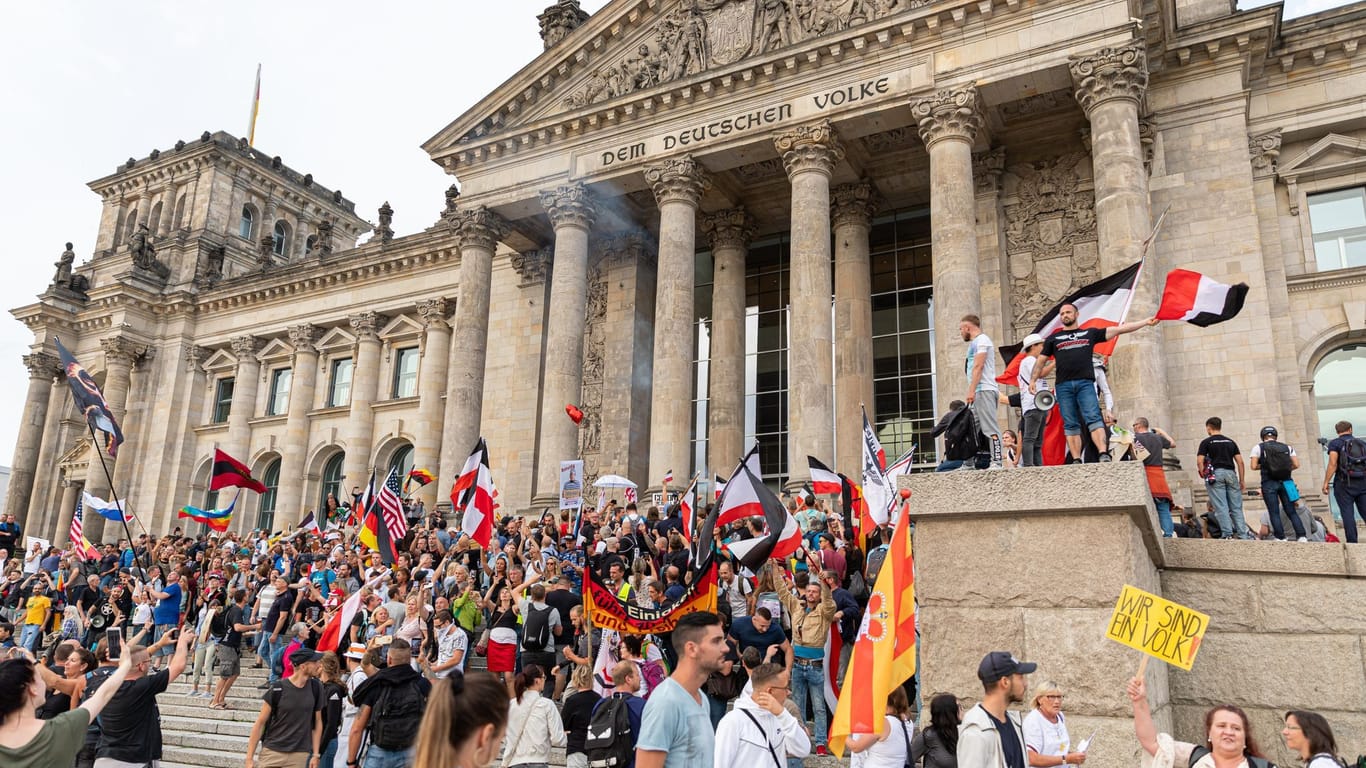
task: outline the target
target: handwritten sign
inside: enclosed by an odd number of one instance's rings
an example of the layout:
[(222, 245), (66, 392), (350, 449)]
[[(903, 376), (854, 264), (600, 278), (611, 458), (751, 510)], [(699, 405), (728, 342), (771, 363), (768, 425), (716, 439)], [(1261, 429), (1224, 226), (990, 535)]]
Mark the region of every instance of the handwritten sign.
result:
[(1208, 615), (1131, 586), (1125, 584), (1107, 628), (1106, 637), (1185, 670), (1190, 670), (1209, 624)]

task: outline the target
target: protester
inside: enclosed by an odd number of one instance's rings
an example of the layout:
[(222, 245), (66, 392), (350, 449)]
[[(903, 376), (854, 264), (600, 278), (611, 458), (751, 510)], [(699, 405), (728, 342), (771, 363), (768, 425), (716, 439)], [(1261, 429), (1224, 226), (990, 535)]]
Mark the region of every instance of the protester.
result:
[[(593, 688), (591, 666), (575, 664), (570, 674), (571, 683), (576, 691), (565, 698), (560, 713), (564, 730), (566, 734), (566, 768), (588, 768), (588, 759), (584, 749), (590, 723), (596, 707), (603, 699)], [(643, 709), (644, 701), (639, 705)]]
[(1170, 735), (1158, 732), (1146, 696), (1146, 685), (1142, 679), (1135, 677), (1128, 682), (1126, 691), (1133, 704), (1135, 733), (1142, 749), (1157, 760), (1158, 764), (1180, 766), (1194, 765), (1206, 755), (1211, 755), (1216, 766), (1237, 766), (1245, 762), (1249, 768), (1269, 768), (1269, 764), (1254, 738), (1248, 717), (1242, 709), (1233, 705), (1221, 705), (1208, 710), (1204, 719), (1205, 738), (1204, 746), (1174, 740)]
[(515, 680), (515, 695), (510, 706), (503, 764), (509, 768), (517, 766), (542, 766), (548, 764), (552, 747), (566, 747), (566, 736), (560, 714), (551, 700), (542, 696), (547, 679), (546, 672), (534, 663), (524, 667)]
[(272, 684), (265, 693), (260, 711), (249, 736), (244, 768), (254, 768), (258, 744), (262, 768), (317, 768), (322, 754), (323, 709), (326, 701), (324, 687), (316, 678), (322, 654), (306, 648), (298, 648), (289, 653), (290, 674)]
[(467, 675), (454, 675), (437, 681), (422, 717), (412, 767), (417, 768), (483, 768), (494, 762), (505, 736), (508, 720), (509, 702), (501, 682), (485, 672)]
[(1353, 424), (1343, 419), (1335, 424), (1336, 437), (1327, 444), (1328, 460), (1321, 490), (1324, 497), (1328, 496), (1331, 481), (1333, 496), (1338, 506), (1347, 543), (1358, 543), (1357, 514), (1366, 522), (1366, 441), (1353, 435)]
[(958, 735), (963, 712), (962, 706), (953, 694), (942, 693), (932, 697), (929, 706), (931, 721), (929, 725), (916, 733), (912, 741), (912, 763), (923, 763), (923, 768), (956, 768)]
[(408, 644), (397, 642), (388, 644), (387, 666), (361, 684), (354, 692), (353, 701), (359, 708), (348, 739), (347, 766), (357, 766), (362, 744), (368, 739), (369, 747), (365, 754), (364, 768), (402, 768), (412, 762), (418, 726), (431, 690), (431, 684), (411, 666), (411, 649)]
[(973, 768), (999, 766), (1003, 768), (1026, 768), (1025, 743), (1020, 713), (1008, 710), (1010, 705), (1023, 702), (1027, 684), (1026, 677), (1038, 668), (1033, 662), (1021, 662), (1008, 652), (994, 651), (986, 655), (979, 665), (978, 676), (984, 687), (983, 699), (962, 718), (957, 747), (957, 763), (965, 768)]
[[(524, 670), (528, 665), (535, 665), (544, 670), (551, 669), (555, 663), (555, 651), (554, 636), (563, 632), (561, 618), (557, 610), (545, 603), (546, 589), (542, 584), (535, 584), (530, 588), (529, 598), (520, 605), (522, 624), (521, 656)], [(514, 728), (516, 720), (515, 713), (510, 718)]]
[(898, 686), (891, 691), (887, 698), (884, 727), (882, 734), (852, 734), (847, 742), (852, 752), (863, 755), (862, 768), (900, 768), (911, 763), (911, 741), (915, 728), (908, 700), (904, 688)]
[(1236, 442), (1221, 433), (1222, 419), (1216, 416), (1205, 420), (1207, 436), (1200, 444), (1197, 453), (1197, 470), (1200, 476), (1205, 478), (1215, 519), (1220, 529), (1222, 538), (1229, 539), (1233, 538), (1250, 539), (1251, 535), (1243, 515), (1242, 494), (1245, 489), (1244, 464), (1240, 451)]
[(349, 694), (346, 682), (342, 677), (341, 662), (335, 652), (325, 652), (319, 662), (319, 678), (323, 686), (324, 704), (322, 721), (321, 756), (318, 765), (322, 768), (332, 768), (340, 749), (339, 733), (343, 717), (343, 712)]
[(434, 616), (433, 623), (436, 630), (437, 657), (434, 663), (423, 657), (422, 662), (436, 678), (443, 678), (453, 673), (464, 673), (467, 644), (467, 636), (455, 622), (449, 610), (441, 610)]
[(12, 659), (0, 663), (0, 764), (22, 768), (28, 766), (70, 766), (84, 746), (86, 729), (103, 711), (118, 691), (133, 668), (133, 654), (125, 654), (118, 666), (101, 688), (75, 708), (47, 720), (40, 720), (35, 715), (36, 708), (45, 700), (46, 684), (37, 671), (38, 665), (32, 657)]
[[(838, 611), (829, 588), (817, 579), (808, 583), (803, 592), (804, 601), (797, 598), (792, 577), (784, 576), (786, 588), (779, 593), (780, 600), (791, 617), (793, 660), (792, 684), (793, 697), (800, 711), (805, 711), (809, 701), (814, 718), (815, 755), (827, 755), (827, 713), (824, 692), (824, 665), (825, 645)], [(813, 554), (808, 561), (809, 568), (819, 573), (820, 560)]]
[[(355, 691), (368, 677), (377, 672), (380, 659), (380, 647), (368, 649), (363, 645), (358, 643), (352, 643), (344, 655), (348, 672), (345, 679), (346, 695), (343, 700), (342, 715), (338, 738), (339, 746), (332, 768), (345, 768), (347, 745), (358, 709), (354, 702)], [(325, 765), (321, 768), (330, 768)]]
[(956, 470), (962, 467), (967, 460), (976, 460), (980, 434), (971, 411), (963, 400), (952, 400), (949, 405), (949, 411), (944, 414), (930, 433), (931, 439), (944, 435), (944, 448), (941, 454), (941, 460), (935, 471), (939, 472)]
[(504, 681), (509, 698), (515, 696), (513, 674), (516, 663), (519, 622), (519, 617), (511, 589), (505, 587), (497, 594), (497, 604), (490, 612), (486, 642), (487, 670)]
[[(162, 734), (156, 697), (182, 674), (187, 664), (189, 646), (193, 641), (193, 634), (166, 631), (150, 648), (133, 643), (124, 646), (122, 654), (131, 657), (133, 667), (100, 717), (101, 737), (94, 766), (98, 768), (124, 768), (123, 763), (145, 764), (162, 759)], [(176, 648), (166, 668), (149, 674), (152, 654), (172, 645)], [(106, 681), (100, 688), (112, 690), (116, 687)]]
[(1046, 379), (1034, 377), (1034, 369), (1045, 339), (1040, 334), (1031, 333), (1023, 339), (1021, 349), (1023, 356), (1017, 374), (1015, 383), (1020, 393), (1022, 419), (1020, 429), (1021, 443), (1020, 466), (1043, 466), (1042, 450), (1044, 430), (1049, 411), (1038, 408), (1036, 398), (1037, 393), (1048, 388)]
[(226, 701), (227, 693), (240, 675), (241, 665), (241, 646), (244, 633), (261, 629), (261, 623), (244, 624), (245, 603), (247, 596), (246, 590), (238, 589), (233, 592), (231, 603), (221, 616), (223, 620), (223, 633), (218, 641), (214, 657), (217, 665), (218, 681), (212, 696), (210, 707), (214, 709), (227, 709)]
[(785, 666), (790, 667), (793, 659), (793, 649), (782, 628), (774, 620), (769, 608), (762, 606), (755, 608), (752, 616), (735, 618), (730, 625), (730, 635), (740, 653), (751, 647), (758, 650), (763, 661), (775, 660), (781, 651)]
[(714, 767), (719, 768), (766, 765), (771, 759), (776, 764), (780, 756), (802, 758), (810, 754), (811, 742), (802, 723), (784, 708), (790, 685), (790, 673), (779, 663), (760, 664), (751, 674), (752, 693), (741, 695), (732, 710), (722, 718), (715, 733)]
[[(730, 702), (739, 696), (747, 680), (747, 675), (741, 663), (741, 656), (732, 638), (726, 637), (727, 649), (720, 668), (710, 675), (704, 687), (710, 706), (710, 715), (713, 728), (717, 727), (720, 721), (727, 711)], [(750, 649), (757, 657), (757, 650)]]
[(968, 383), (967, 393), (964, 399), (972, 411), (983, 439), (981, 444), (987, 451), (979, 451), (977, 463), (980, 467), (985, 459), (991, 468), (1001, 469), (1000, 429), (998, 425), (998, 411), (999, 389), (996, 381), (995, 344), (981, 329), (978, 315), (969, 314), (962, 317), (959, 327), (961, 339), (969, 344), (964, 368)]
[(1277, 428), (1269, 425), (1262, 428), (1259, 435), (1261, 442), (1254, 446), (1249, 455), (1251, 469), (1260, 471), (1260, 487), (1272, 530), (1276, 540), (1285, 540), (1285, 531), (1282, 525), (1280, 513), (1283, 508), (1290, 521), (1299, 542), (1308, 542), (1307, 531), (1295, 509), (1294, 503), (1300, 497), (1297, 488), (1291, 498), (1291, 489), (1295, 487), (1292, 478), (1292, 471), (1299, 468), (1300, 460), (1294, 448), (1279, 441)]
[(710, 723), (709, 706), (701, 688), (711, 673), (719, 669), (727, 650), (719, 616), (711, 612), (699, 611), (681, 615), (673, 631), (673, 643), (679, 661), (672, 675), (658, 689), (644, 708), (636, 752), (636, 768), (692, 768), (713, 764), (715, 740)]
[(1172, 516), (1173, 497), (1165, 476), (1162, 453), (1175, 447), (1175, 442), (1163, 429), (1151, 428), (1148, 418), (1136, 417), (1132, 425), (1134, 431), (1135, 451), (1141, 458), (1149, 488), (1158, 515), (1159, 521), (1164, 537), (1170, 538), (1175, 536), (1175, 529)]
[(1287, 748), (1304, 762), (1306, 768), (1343, 768), (1348, 764), (1337, 753), (1337, 745), (1331, 729), (1323, 716), (1315, 712), (1303, 710), (1292, 710), (1285, 714), (1285, 724), (1282, 733)]
[(1060, 687), (1052, 681), (1045, 681), (1036, 687), (1031, 702), (1032, 709), (1023, 722), (1023, 731), (1029, 766), (1033, 768), (1050, 768), (1063, 765), (1079, 765), (1085, 762), (1086, 753), (1070, 748), (1075, 745), (1070, 739), (1062, 709), (1063, 696)]

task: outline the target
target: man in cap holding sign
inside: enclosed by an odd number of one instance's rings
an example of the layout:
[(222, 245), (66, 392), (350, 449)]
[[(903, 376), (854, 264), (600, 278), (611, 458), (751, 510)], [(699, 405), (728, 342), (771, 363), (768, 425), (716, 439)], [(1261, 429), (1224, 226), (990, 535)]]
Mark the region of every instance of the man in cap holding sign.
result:
[(983, 700), (964, 715), (960, 726), (957, 754), (958, 765), (967, 768), (1027, 768), (1022, 721), (1020, 714), (1008, 710), (1009, 705), (1024, 702), (1027, 688), (1026, 676), (1037, 670), (1037, 664), (1020, 661), (1007, 651), (994, 651), (986, 655), (979, 665), (978, 676), (984, 687)]

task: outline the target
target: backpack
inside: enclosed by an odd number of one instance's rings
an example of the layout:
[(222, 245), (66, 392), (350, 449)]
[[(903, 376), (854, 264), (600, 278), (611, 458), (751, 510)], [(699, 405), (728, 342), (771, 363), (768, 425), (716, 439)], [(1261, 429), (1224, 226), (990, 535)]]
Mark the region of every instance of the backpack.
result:
[(1286, 444), (1272, 440), (1260, 443), (1260, 464), (1268, 479), (1279, 481), (1290, 480), (1293, 467), (1290, 449)]
[(1357, 481), (1366, 480), (1366, 440), (1354, 437), (1344, 445), (1339, 458), (1339, 469), (1349, 481)]
[(415, 743), (417, 733), (425, 708), (425, 699), (415, 680), (405, 685), (387, 686), (381, 691), (373, 708), (369, 724), (371, 743), (383, 749), (393, 751), (406, 750)]
[(585, 740), (585, 750), (589, 768), (615, 768), (627, 766), (634, 757), (636, 735), (631, 730), (627, 695), (614, 695), (600, 703), (593, 711)]
[(538, 609), (534, 607), (529, 607), (523, 630), (522, 649), (526, 651), (537, 652), (545, 652), (550, 650), (551, 639), (550, 614), (553, 609), (549, 607)]
[[(1248, 755), (1245, 759), (1249, 768), (1277, 768), (1269, 759)], [(1193, 768), (1201, 758), (1211, 753), (1211, 750), (1202, 746), (1197, 746), (1192, 752), (1188, 764), (1189, 768)]]

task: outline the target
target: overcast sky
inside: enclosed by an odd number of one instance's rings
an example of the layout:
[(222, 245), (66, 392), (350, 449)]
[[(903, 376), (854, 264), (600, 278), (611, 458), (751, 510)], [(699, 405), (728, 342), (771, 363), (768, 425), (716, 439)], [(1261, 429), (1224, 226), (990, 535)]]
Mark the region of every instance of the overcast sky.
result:
[[(140, 157), (215, 129), (245, 136), (255, 67), (263, 65), (262, 101), (255, 146), (355, 201), (359, 215), (373, 221), (377, 207), (388, 199), (395, 210), (394, 228), (401, 235), (427, 227), (439, 213), (448, 179), (419, 146), (542, 51), (536, 17), (552, 0), (442, 0), (295, 2), (240, 0), (228, 3), (150, 2), (111, 3), (45, 0), (7, 6), (10, 32), (0, 52), (0, 96), (8, 117), (0, 122), (0, 208), (5, 214), (4, 279), (0, 281), (0, 310), (30, 304), (48, 285), (65, 241), (74, 242), (78, 265), (90, 258), (101, 207), (86, 183), (111, 173), (130, 156)], [(6, 314), (0, 321), (0, 463), (9, 464), (29, 379), (20, 359), (32, 342), (31, 332)], [(1344, 4), (1333, 0), (1291, 0), (1288, 15), (1300, 15)], [(581, 0), (585, 11), (596, 12), (609, 0)]]

